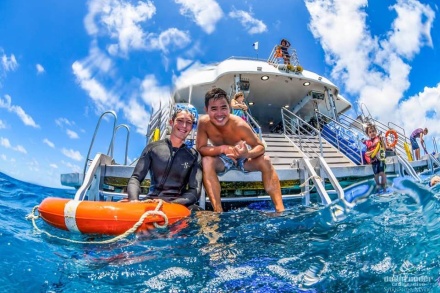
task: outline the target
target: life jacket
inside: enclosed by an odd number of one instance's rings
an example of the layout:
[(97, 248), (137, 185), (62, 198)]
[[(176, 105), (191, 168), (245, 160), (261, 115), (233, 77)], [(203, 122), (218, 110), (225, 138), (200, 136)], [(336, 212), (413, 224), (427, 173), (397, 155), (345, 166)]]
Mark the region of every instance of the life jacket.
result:
[(279, 45), (276, 49), (275, 54), (275, 58), (283, 58), (283, 54), (282, 50), (280, 46)]
[(365, 155), (366, 162), (369, 164), (374, 162), (377, 160), (384, 160), (385, 158), (385, 154), (380, 145), (381, 143), (379, 136), (376, 136), (375, 138), (368, 140), (364, 141), (365, 146), (366, 144), (367, 152), (368, 152), (376, 150), (377, 147), (379, 147), (379, 149), (374, 156), (371, 157), (367, 155)]

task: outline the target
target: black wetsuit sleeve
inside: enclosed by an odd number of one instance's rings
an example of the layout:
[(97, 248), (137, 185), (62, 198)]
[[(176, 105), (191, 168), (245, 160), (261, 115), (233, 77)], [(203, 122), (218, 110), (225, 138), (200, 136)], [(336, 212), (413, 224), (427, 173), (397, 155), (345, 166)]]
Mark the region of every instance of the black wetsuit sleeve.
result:
[(128, 200), (139, 200), (139, 195), (141, 191), (140, 184), (145, 178), (148, 173), (150, 167), (151, 161), (150, 153), (150, 149), (147, 145), (143, 151), (136, 165), (132, 175), (128, 183), (127, 190), (128, 196)]
[(184, 204), (182, 205), (189, 206), (195, 204), (199, 199), (201, 194), (202, 182), (202, 178), (201, 155), (197, 151), (197, 157), (192, 166), (192, 170), (189, 176), (188, 186), (188, 190), (184, 193), (178, 198), (172, 201), (174, 203)]

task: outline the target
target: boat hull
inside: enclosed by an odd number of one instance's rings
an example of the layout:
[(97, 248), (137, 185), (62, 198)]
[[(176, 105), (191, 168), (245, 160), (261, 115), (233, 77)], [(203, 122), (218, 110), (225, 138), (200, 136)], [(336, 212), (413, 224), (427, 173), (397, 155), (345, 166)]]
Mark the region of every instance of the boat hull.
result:
[[(103, 234), (118, 235), (123, 233), (132, 228), (145, 212), (150, 211), (154, 211), (158, 203), (156, 202), (116, 202), (94, 201), (78, 201), (67, 199), (50, 197), (43, 200), (38, 209), (41, 218), (49, 224), (59, 229), (87, 234)], [(160, 209), (167, 217), (170, 225), (190, 215), (190, 210), (183, 205), (164, 202)], [(149, 215), (135, 232), (139, 232), (155, 228), (154, 223), (161, 225), (165, 223), (164, 218), (159, 215)]]

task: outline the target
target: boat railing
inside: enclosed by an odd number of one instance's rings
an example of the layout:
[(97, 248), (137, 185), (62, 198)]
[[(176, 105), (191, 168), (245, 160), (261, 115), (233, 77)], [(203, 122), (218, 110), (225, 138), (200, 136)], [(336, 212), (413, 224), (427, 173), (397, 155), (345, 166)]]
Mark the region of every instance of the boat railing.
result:
[(434, 137), (432, 138), (434, 150), (435, 154), (438, 154), (438, 149), (437, 140), (440, 138)]
[(360, 136), (358, 132), (352, 130), (345, 125), (326, 115), (322, 113), (315, 109), (315, 113), (317, 128), (321, 131), (321, 135), (331, 144), (350, 159), (358, 165), (363, 164), (362, 151), (362, 145)]
[(159, 134), (158, 140), (159, 139), (164, 139), (167, 134), (167, 123), (170, 117), (171, 113), (171, 106), (163, 106), (161, 102), (158, 110), (153, 112), (153, 113), (150, 118), (150, 121), (148, 125), (146, 137), (147, 137), (147, 144), (153, 140), (158, 130)]
[[(398, 141), (394, 148), (394, 150), (396, 153), (408, 158), (411, 162), (411, 160), (407, 154), (407, 150), (410, 152), (408, 143), (409, 139), (405, 134), (405, 133), (401, 127), (395, 125), (394, 123), (390, 122), (386, 125), (378, 120), (371, 117), (359, 116), (358, 119), (354, 119), (344, 114), (339, 114), (338, 119), (339, 117), (339, 122), (345, 125), (349, 126), (350, 129), (358, 131), (359, 133), (363, 132), (367, 124), (367, 123), (371, 123), (375, 125), (379, 133), (386, 134), (387, 130), (394, 129), (398, 136)], [(364, 132), (363, 134), (365, 137), (366, 135)]]
[(77, 191), (74, 198), (75, 201), (80, 201), (84, 200), (87, 195), (88, 200), (97, 201), (99, 200), (99, 192), (101, 173), (101, 165), (110, 165), (113, 160), (112, 156), (105, 155), (99, 152), (91, 162), (90, 166), (85, 174), (81, 185)]
[[(396, 132), (398, 136), (398, 141), (394, 148), (394, 151), (404, 157), (408, 157), (405, 150), (405, 140), (409, 140), (405, 135), (405, 134), (401, 132), (394, 129)], [(376, 119), (372, 118), (368, 121), (372, 123), (376, 126), (378, 133), (382, 133), (384, 136), (388, 130), (390, 130), (389, 126)]]
[(250, 113), (246, 111), (245, 113), (247, 118), (247, 122), (251, 128), (254, 133), (259, 137), (260, 141), (263, 141), (261, 126), (258, 123)]
[[(117, 135), (118, 130), (123, 128), (126, 129), (126, 135), (125, 152), (124, 161), (124, 165), (127, 165), (128, 155), (128, 147), (129, 143), (130, 129), (128, 125), (124, 124), (121, 124), (116, 127), (115, 132)], [(114, 143), (113, 141), (112, 143)]]
[[(283, 127), (283, 132), (286, 138), (290, 141), (296, 145), (298, 145), (302, 152), (306, 154), (310, 158), (323, 157), (322, 139), (320, 131), (286, 108), (282, 108), (281, 112)], [(292, 140), (292, 136), (298, 140), (295, 144)], [(318, 139), (318, 143), (316, 143), (316, 138)]]
[(300, 64), (299, 59), (297, 53), (295, 49), (289, 47), (287, 50), (288, 54), (287, 59), (283, 52), (283, 57), (278, 57), (277, 54), (277, 48), (281, 45), (275, 45), (272, 50), (267, 61), (269, 65), (270, 64), (281, 70), (291, 71), (295, 73), (299, 73), (303, 70)]
[(102, 120), (104, 116), (109, 115), (111, 115), (114, 119), (113, 121), (112, 134), (109, 146), (107, 153), (110, 157), (113, 157), (114, 140), (116, 131), (117, 116), (115, 112), (113, 111), (105, 111), (100, 117), (96, 126), (95, 129), (88, 151), (85, 162), (83, 170), (83, 174), (86, 174), (87, 167), (90, 162), (91, 162), (90, 155), (92, 148), (94, 144), (97, 133)]

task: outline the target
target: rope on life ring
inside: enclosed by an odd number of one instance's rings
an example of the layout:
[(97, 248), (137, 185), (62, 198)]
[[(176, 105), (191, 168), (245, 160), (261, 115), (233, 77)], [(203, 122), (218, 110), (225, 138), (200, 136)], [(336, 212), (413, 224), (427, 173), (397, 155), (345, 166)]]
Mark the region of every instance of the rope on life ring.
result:
[[(394, 129), (390, 129), (386, 132), (385, 136), (386, 144), (387, 148), (394, 148), (396, 145), (398, 141), (398, 137), (397, 133)], [(389, 136), (393, 136), (393, 139), (389, 142)]]
[(31, 213), (26, 216), (26, 220), (31, 220), (34, 228), (38, 232), (44, 234), (49, 237), (65, 241), (72, 243), (83, 244), (106, 244), (113, 243), (126, 238), (131, 234), (135, 233), (135, 232), (143, 223), (145, 219), (149, 216), (153, 215), (157, 215), (162, 217), (164, 221), (163, 226), (153, 221), (153, 225), (157, 228), (166, 228), (168, 225), (168, 217), (164, 212), (160, 210), (163, 204), (163, 200), (161, 199), (156, 200), (148, 199), (144, 202), (157, 202), (157, 207), (153, 210), (146, 211), (140, 218), (132, 227), (122, 234), (112, 238), (106, 240), (100, 241), (81, 241), (69, 239), (50, 234), (49, 232), (42, 230), (37, 226), (36, 221), (41, 217), (35, 213), (39, 207), (38, 205), (33, 208)]

